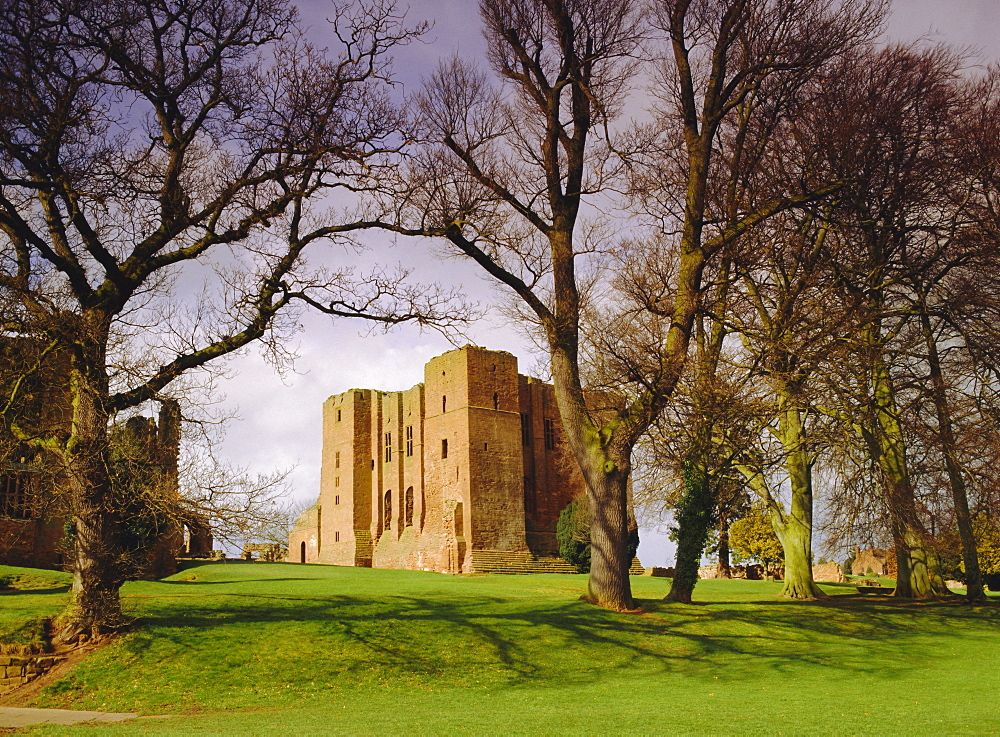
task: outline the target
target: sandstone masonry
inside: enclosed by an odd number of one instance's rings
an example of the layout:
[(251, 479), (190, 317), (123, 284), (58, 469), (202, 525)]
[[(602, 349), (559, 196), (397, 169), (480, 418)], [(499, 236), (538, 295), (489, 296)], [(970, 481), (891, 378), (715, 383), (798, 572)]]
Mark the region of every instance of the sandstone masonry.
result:
[(290, 537), (289, 560), (295, 562), (428, 570), (454, 573), (541, 564), (539, 558), (557, 554), (555, 528), (560, 510), (584, 491), (583, 479), (563, 435), (552, 386), (518, 373), (517, 358), (510, 354), (468, 345), (432, 359), (425, 367), (425, 382), (400, 393), (357, 388), (329, 398), (324, 404), (321, 485), (319, 501), (299, 517)]
[(0, 654), (0, 693), (5, 693), (28, 683), (37, 678), (65, 659), (61, 656), (49, 655), (16, 655)]

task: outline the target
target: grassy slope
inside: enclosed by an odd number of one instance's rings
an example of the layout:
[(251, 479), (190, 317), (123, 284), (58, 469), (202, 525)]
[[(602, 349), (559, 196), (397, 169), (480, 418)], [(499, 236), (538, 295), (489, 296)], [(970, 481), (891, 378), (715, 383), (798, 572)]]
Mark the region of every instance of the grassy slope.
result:
[[(904, 605), (883, 600), (846, 598), (815, 605), (776, 600), (780, 582), (702, 581), (695, 594), (704, 604), (685, 606), (662, 603), (668, 581), (634, 577), (634, 589), (647, 612), (641, 616), (617, 615), (578, 602), (583, 578), (557, 575), (459, 578), (429, 573), (277, 564), (229, 564), (197, 566), (162, 582), (128, 584), (127, 603), (141, 619), (141, 628), (83, 663), (71, 677), (44, 692), (37, 705), (184, 715), (180, 718), (125, 723), (87, 730), (117, 734), (454, 733), (490, 734), (617, 733), (987, 733), (1000, 731), (996, 697), (1000, 690), (1000, 606)], [(831, 594), (851, 590), (830, 585)]]
[(0, 576), (9, 576), (15, 579), (15, 590), (0, 591), (0, 635), (16, 629), (29, 619), (52, 616), (58, 613), (63, 606), (71, 580), (71, 574), (53, 571), (12, 567), (0, 565)]

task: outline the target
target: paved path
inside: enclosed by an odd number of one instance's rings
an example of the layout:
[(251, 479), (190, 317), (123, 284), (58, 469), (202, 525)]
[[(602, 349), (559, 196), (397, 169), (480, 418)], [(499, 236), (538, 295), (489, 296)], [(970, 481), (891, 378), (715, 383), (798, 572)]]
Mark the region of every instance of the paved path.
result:
[(81, 711), (54, 709), (10, 708), (0, 707), (0, 727), (19, 727), (42, 724), (49, 724), (70, 725), (93, 721), (98, 722), (114, 722), (128, 720), (139, 716), (135, 713), (109, 713), (93, 711)]

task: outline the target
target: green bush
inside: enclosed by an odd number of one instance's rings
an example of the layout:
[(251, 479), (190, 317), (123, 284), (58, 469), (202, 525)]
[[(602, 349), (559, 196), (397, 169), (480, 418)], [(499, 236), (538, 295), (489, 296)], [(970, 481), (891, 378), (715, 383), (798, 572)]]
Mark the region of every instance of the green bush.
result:
[(853, 550), (852, 550), (851, 554), (845, 559), (841, 567), (841, 570), (844, 576), (852, 576), (853, 565), (855, 558), (855, 554)]
[(580, 573), (589, 573), (591, 562), (589, 520), (589, 514), (586, 497), (581, 497), (570, 502), (564, 510), (560, 513), (556, 530), (556, 536), (559, 543), (559, 552), (560, 556), (576, 567)]

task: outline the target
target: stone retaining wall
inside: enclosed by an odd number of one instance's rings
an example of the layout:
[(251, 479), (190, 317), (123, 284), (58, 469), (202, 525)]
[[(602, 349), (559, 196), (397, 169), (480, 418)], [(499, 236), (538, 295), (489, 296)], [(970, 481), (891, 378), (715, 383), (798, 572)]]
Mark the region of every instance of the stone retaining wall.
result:
[(10, 691), (34, 680), (65, 659), (64, 657), (51, 655), (16, 655), (0, 654), (0, 693)]

